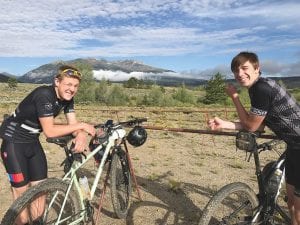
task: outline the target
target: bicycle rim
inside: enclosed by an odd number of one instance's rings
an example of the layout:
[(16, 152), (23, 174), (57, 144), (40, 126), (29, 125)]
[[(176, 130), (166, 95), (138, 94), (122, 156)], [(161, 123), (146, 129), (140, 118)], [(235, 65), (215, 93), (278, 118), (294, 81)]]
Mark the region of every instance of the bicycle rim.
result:
[(56, 179), (48, 179), (31, 188), (23, 194), (20, 198), (15, 201), (6, 213), (2, 221), (1, 225), (26, 224), (55, 224), (58, 220), (60, 214), (60, 220), (62, 225), (67, 225), (79, 218), (80, 211), (79, 209), (77, 197), (72, 193), (66, 198), (66, 201), (63, 208), (63, 203), (67, 193), (68, 184), (60, 180)]
[(203, 211), (203, 213), (199, 223), (199, 225), (242, 225), (253, 224), (251, 222), (254, 212), (254, 211), (258, 204), (258, 201), (255, 194), (251, 188), (247, 185), (242, 183), (232, 183), (221, 188), (211, 199)]
[(125, 218), (129, 209), (131, 190), (131, 178), (128, 164), (125, 152), (123, 150), (119, 149), (114, 152), (114, 153), (112, 157), (110, 176), (111, 182), (111, 195), (113, 207), (117, 217), (120, 218)]

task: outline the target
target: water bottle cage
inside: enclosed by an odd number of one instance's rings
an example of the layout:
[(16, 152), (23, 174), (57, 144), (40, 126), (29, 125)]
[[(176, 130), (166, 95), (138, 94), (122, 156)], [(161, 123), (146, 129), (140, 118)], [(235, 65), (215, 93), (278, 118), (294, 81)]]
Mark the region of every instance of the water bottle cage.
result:
[(241, 131), (237, 133), (236, 138), (236, 145), (237, 149), (243, 150), (247, 152), (252, 152), (257, 148), (256, 137), (257, 135), (255, 133), (249, 132)]

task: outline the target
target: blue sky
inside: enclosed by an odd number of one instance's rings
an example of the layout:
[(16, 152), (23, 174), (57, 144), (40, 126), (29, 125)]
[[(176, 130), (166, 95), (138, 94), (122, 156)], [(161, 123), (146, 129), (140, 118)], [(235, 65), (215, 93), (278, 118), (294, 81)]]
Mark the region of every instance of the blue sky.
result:
[(44, 64), (59, 60), (66, 60), (90, 57), (99, 59), (103, 58), (109, 60), (132, 59), (140, 61), (148, 65), (173, 70), (179, 73), (192, 75), (197, 77), (213, 75), (216, 71), (230, 76), (230, 61), (240, 51), (254, 51), (259, 55), (263, 73), (267, 75), (286, 76), (300, 76), (300, 0), (293, 0), (183, 0), (142, 0), (138, 1), (114, 0), (40, 0), (1, 0), (0, 9), (0, 72), (6, 72), (16, 75), (21, 75)]

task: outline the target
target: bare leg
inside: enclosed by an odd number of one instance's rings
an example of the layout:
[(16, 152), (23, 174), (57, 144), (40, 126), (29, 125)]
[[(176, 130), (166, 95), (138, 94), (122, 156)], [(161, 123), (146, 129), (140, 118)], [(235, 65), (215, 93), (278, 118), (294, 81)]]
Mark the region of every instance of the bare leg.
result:
[[(26, 185), (26, 186), (15, 188), (17, 187), (12, 187), (12, 191), (13, 199), (15, 200), (19, 197), (28, 189), (29, 185)], [(21, 225), (27, 223), (28, 219), (28, 213), (27, 209), (24, 209), (23, 212), (21, 212), (16, 222), (18, 224), (16, 225)]]
[(300, 197), (299, 197), (295, 195), (294, 196), (294, 214), (295, 220), (296, 220), (298, 225), (300, 224)]
[[(45, 208), (46, 197), (45, 195), (41, 195), (41, 196), (32, 202), (31, 205), (30, 209), (31, 217), (34, 221), (35, 220), (42, 216)], [(31, 182), (31, 186), (33, 186), (37, 184), (42, 181), (43, 180), (39, 181)]]
[(298, 225), (300, 220), (299, 219), (297, 223), (296, 217), (300, 219), (300, 198), (294, 196), (294, 186), (289, 184), (286, 184), (287, 194), (288, 200), (287, 204), (288, 204), (289, 211), (291, 216), (291, 225)]
[[(29, 209), (27, 208), (22, 211), (19, 216), (16, 222), (18, 224), (16, 225), (21, 225), (26, 224), (29, 220), (29, 215), (31, 215), (30, 218), (33, 219), (33, 220), (38, 218), (43, 214), (45, 205), (45, 196), (41, 196), (33, 202), (32, 203), (30, 208), (30, 212), (28, 211)], [(33, 186), (37, 184), (42, 181), (36, 181), (21, 187), (17, 188), (13, 187), (12, 188), (13, 199), (15, 200), (19, 197), (31, 186)]]

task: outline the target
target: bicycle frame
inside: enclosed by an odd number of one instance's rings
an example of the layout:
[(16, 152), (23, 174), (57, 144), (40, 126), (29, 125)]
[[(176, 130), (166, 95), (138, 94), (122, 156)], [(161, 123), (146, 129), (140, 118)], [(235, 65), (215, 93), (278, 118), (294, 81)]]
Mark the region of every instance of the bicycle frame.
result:
[[(285, 179), (285, 171), (284, 166), (286, 153), (283, 153), (276, 161), (272, 161), (266, 164), (262, 170), (261, 168), (259, 154), (263, 151), (270, 150), (283, 141), (274, 140), (260, 144), (258, 144), (256, 140), (257, 136), (256, 134), (243, 131), (236, 136), (236, 148), (247, 152), (251, 152), (248, 160), (248, 162), (253, 154), (255, 165), (255, 170), (258, 186), (258, 192), (252, 189), (247, 183), (241, 182), (235, 182), (225, 185), (218, 191), (214, 195), (207, 204), (202, 212), (202, 215), (199, 222), (200, 225), (217, 224), (242, 224), (247, 225), (266, 224), (270, 225), (279, 224), (290, 224), (291, 222), (288, 211), (281, 206), (282, 201), (280, 196), (281, 188)], [(279, 173), (278, 169), (283, 173)]]
[[(284, 165), (285, 161), (285, 153), (282, 154), (279, 158), (274, 164), (265, 176), (266, 177), (263, 177), (259, 158), (259, 152), (257, 148), (253, 153), (254, 157), (255, 165), (256, 169), (256, 173), (258, 184), (259, 191), (258, 195), (259, 203), (260, 201), (259, 207), (254, 214), (253, 218), (251, 222), (252, 223), (258, 222), (258, 218), (262, 219), (264, 221), (268, 221), (272, 216), (275, 210), (279, 212), (282, 217), (287, 218), (289, 218), (287, 216), (281, 208), (276, 202), (285, 179), (285, 169)], [(277, 187), (276, 192), (277, 193), (273, 194), (268, 193), (266, 186), (266, 181), (268, 181), (274, 172), (274, 171), (279, 168), (282, 170), (282, 173), (279, 184)]]
[[(105, 163), (111, 150), (116, 144), (116, 140), (120, 139), (121, 141), (119, 144), (123, 143), (123, 138), (125, 137), (126, 131), (121, 128), (115, 128), (109, 136), (108, 140), (102, 144), (98, 146), (92, 151), (80, 162), (74, 160), (69, 171), (63, 176), (62, 181), (69, 181), (69, 186), (64, 200), (60, 211), (58, 217), (58, 222), (55, 223), (59, 225), (59, 222), (63, 222), (69, 218), (66, 218), (62, 221), (60, 221), (65, 204), (68, 197), (73, 186), (75, 187), (75, 191), (77, 192), (80, 199), (80, 203), (82, 212), (79, 218), (71, 223), (69, 224), (76, 224), (80, 221), (83, 221), (85, 216), (85, 200), (83, 197), (76, 172), (92, 158), (96, 154), (105, 146), (105, 150), (99, 166), (97, 170), (96, 175), (91, 188), (90, 195), (87, 200), (93, 200), (96, 190), (98, 184), (104, 168)], [(55, 199), (56, 194), (49, 205), (50, 209)]]

